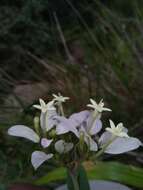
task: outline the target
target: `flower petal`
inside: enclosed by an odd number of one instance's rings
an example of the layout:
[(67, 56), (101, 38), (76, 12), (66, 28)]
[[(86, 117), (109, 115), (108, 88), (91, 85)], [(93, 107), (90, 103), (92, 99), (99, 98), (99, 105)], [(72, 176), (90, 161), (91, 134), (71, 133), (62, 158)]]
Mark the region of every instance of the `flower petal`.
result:
[(42, 112), (41, 111), (40, 121), (41, 127), (43, 131), (48, 131), (52, 129), (57, 123), (57, 121), (53, 118), (58, 114), (54, 111), (49, 111), (44, 113)]
[(23, 125), (16, 125), (8, 129), (8, 134), (13, 136), (22, 137), (30, 140), (34, 142), (34, 143), (38, 143), (40, 140), (39, 136), (37, 135), (35, 131), (28, 127)]
[(97, 143), (91, 138), (89, 138), (90, 147), (90, 151), (97, 151), (98, 150)]
[(102, 110), (105, 111), (113, 111), (111, 109), (103, 107)]
[(60, 153), (60, 154), (69, 152), (73, 147), (73, 143), (68, 142), (70, 143), (68, 143), (63, 140), (60, 140), (55, 143), (55, 148), (58, 153)]
[(41, 106), (39, 105), (33, 105), (34, 108), (41, 110)]
[(62, 140), (60, 140), (56, 142), (55, 145), (55, 149), (58, 153), (62, 154), (64, 151), (64, 144), (63, 146), (64, 141)]
[(34, 151), (31, 156), (31, 162), (35, 170), (42, 164), (46, 161), (53, 157), (53, 154), (47, 154), (41, 151)]
[[(99, 143), (101, 146), (109, 142), (112, 137), (112, 133), (111, 133), (107, 131), (103, 133), (99, 139)], [(109, 127), (109, 129), (110, 129), (110, 128)]]
[(63, 121), (63, 122), (58, 124), (56, 128), (56, 133), (59, 135), (67, 133), (70, 131), (68, 120), (66, 121), (67, 120)]
[(84, 110), (86, 111), (82, 111), (78, 113), (72, 114), (69, 118), (70, 121), (75, 123), (76, 126), (75, 127), (79, 125), (89, 117), (90, 111)]
[(85, 142), (89, 148), (91, 152), (92, 151), (97, 151), (98, 149), (97, 144), (85, 131), (84, 133), (84, 138)]
[(136, 149), (143, 144), (141, 142), (139, 139), (131, 137), (127, 138), (119, 137), (111, 143), (106, 149), (105, 152), (111, 154), (119, 154), (130, 151)]
[(41, 144), (43, 148), (45, 148), (49, 147), (49, 146), (52, 142), (54, 140), (50, 139), (51, 140), (44, 138), (41, 139)]
[(78, 130), (76, 128), (75, 123), (70, 120), (63, 117), (61, 117), (61, 121), (63, 121), (59, 123), (56, 128), (56, 131), (58, 135), (64, 134), (69, 132), (73, 132), (78, 138)]
[(109, 120), (111, 129), (115, 129), (116, 128), (114, 122), (111, 120)]
[(57, 120), (54, 119), (55, 116), (57, 116), (57, 113), (54, 109), (53, 111), (48, 111), (48, 113), (46, 119), (46, 129), (47, 131), (51, 130), (54, 126), (58, 124)]
[(96, 135), (102, 128), (102, 124), (101, 120), (97, 119), (96, 119), (93, 124), (90, 130), (89, 131), (90, 135)]
[(39, 101), (42, 108), (46, 106), (46, 104), (43, 99), (40, 98)]
[(52, 118), (57, 121), (57, 123), (63, 122), (64, 121), (68, 119), (63, 116), (61, 116), (57, 115)]
[(66, 144), (64, 152), (65, 153), (69, 152), (73, 147), (73, 143), (66, 143)]

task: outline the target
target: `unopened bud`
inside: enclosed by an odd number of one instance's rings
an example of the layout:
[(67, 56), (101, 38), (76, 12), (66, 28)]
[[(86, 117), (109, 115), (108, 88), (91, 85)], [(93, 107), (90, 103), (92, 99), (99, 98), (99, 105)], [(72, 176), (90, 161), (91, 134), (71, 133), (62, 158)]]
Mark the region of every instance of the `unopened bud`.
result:
[(83, 151), (84, 145), (84, 133), (82, 132), (80, 132), (80, 139), (79, 140), (80, 150)]
[(56, 131), (57, 130), (53, 129), (49, 132), (49, 137), (54, 138), (56, 137)]
[(34, 127), (36, 132), (39, 134), (39, 126), (40, 128), (39, 123), (39, 117), (37, 116), (35, 116), (33, 121), (34, 123)]

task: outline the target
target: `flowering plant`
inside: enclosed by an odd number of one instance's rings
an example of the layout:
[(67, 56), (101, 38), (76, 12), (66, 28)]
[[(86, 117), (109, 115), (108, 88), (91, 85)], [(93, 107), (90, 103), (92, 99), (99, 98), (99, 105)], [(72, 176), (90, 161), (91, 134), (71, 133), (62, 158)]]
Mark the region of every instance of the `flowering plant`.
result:
[[(34, 130), (28, 127), (23, 125), (16, 125), (9, 128), (8, 133), (10, 135), (19, 137), (23, 137), (35, 143), (39, 143), (41, 148), (33, 152), (31, 156), (31, 162), (35, 170), (41, 166), (45, 162), (50, 159), (55, 159), (57, 163), (66, 167), (68, 171), (69, 176), (71, 177), (72, 187), (73, 190), (80, 190), (80, 184), (78, 180), (78, 174), (79, 168), (84, 160), (90, 159), (95, 160), (104, 153), (113, 154), (119, 154), (127, 152), (138, 148), (142, 143), (136, 138), (128, 136), (128, 131), (123, 125), (123, 123), (119, 123), (116, 127), (112, 120), (109, 119), (110, 127), (105, 128), (105, 132), (102, 126), (101, 116), (103, 111), (112, 111), (108, 108), (104, 107), (103, 99), (98, 104), (92, 99), (90, 99), (90, 104), (86, 105), (91, 109), (89, 110), (85, 110), (78, 113), (73, 114), (67, 118), (64, 113), (63, 103), (70, 98), (64, 97), (60, 94), (57, 95), (53, 94), (53, 100), (46, 104), (41, 98), (39, 101), (41, 105), (34, 105), (35, 108), (41, 111), (40, 119), (37, 117), (34, 118)], [(101, 133), (102, 129), (104, 133)]]

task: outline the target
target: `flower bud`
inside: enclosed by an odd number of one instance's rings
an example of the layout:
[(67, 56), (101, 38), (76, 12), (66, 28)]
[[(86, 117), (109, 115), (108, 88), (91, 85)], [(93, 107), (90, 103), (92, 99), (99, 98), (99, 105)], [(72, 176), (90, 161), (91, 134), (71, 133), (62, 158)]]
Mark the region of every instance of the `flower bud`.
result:
[(82, 132), (80, 132), (80, 136), (79, 141), (80, 150), (83, 151), (84, 147), (84, 133)]
[(49, 137), (51, 138), (55, 138), (56, 136), (56, 131), (57, 130), (53, 129), (49, 132)]
[(37, 116), (35, 116), (33, 121), (34, 123), (34, 127), (36, 132), (39, 134), (39, 126), (40, 128), (39, 123), (39, 117)]

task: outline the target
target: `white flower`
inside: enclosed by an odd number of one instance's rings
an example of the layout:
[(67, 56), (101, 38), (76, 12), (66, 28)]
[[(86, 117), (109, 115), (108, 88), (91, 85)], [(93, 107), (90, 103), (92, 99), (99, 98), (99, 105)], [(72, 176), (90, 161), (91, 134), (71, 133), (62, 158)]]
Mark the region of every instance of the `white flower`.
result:
[(70, 98), (68, 97), (66, 97), (62, 96), (59, 92), (58, 95), (53, 94), (54, 99), (52, 100), (55, 101), (56, 101), (60, 103), (64, 102)]
[(100, 104), (95, 103), (97, 102), (92, 99), (90, 99), (91, 104), (86, 105), (91, 108), (92, 108), (100, 113), (103, 111), (111, 111), (111, 109), (107, 108), (104, 107), (104, 103), (102, 99), (99, 103)]
[(112, 128), (108, 128), (107, 126), (106, 131), (108, 131), (114, 135), (114, 136), (123, 137), (129, 137), (127, 133), (127, 131), (125, 131), (125, 129), (123, 125), (123, 123), (119, 123), (116, 127), (112, 120), (109, 120), (110, 124), (110, 127)]
[(39, 99), (40, 105), (33, 105), (33, 107), (34, 107), (38, 109), (39, 109), (44, 113), (48, 111), (55, 111), (56, 109), (54, 106), (54, 101), (51, 101), (46, 104), (42, 99)]
[[(117, 136), (112, 142), (113, 137), (111, 132), (107, 131), (103, 133), (99, 139), (99, 143), (101, 147), (105, 147), (104, 146), (107, 148), (103, 151), (106, 153), (111, 154), (119, 154), (131, 151), (136, 149), (140, 146), (142, 146), (142, 142), (138, 139), (133, 137), (124, 138), (126, 137), (119, 137)], [(127, 129), (126, 128), (122, 129), (127, 132)]]

